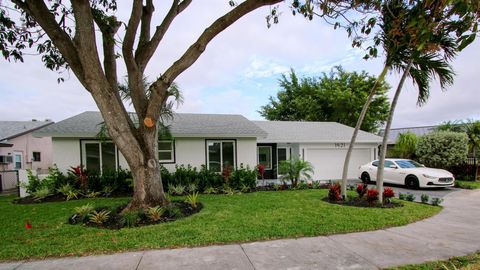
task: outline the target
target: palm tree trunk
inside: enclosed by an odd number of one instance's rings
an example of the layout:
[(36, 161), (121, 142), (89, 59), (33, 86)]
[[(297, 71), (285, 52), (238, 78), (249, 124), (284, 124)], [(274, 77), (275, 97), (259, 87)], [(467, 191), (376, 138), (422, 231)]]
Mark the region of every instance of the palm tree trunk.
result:
[(347, 153), (345, 158), (342, 176), (341, 194), (344, 199), (346, 199), (347, 183), (349, 164), (354, 145), (359, 131), (365, 117), (367, 111), (376, 93), (377, 88), (383, 81), (389, 69), (389, 66), (385, 65), (381, 73), (377, 79), (363, 107), (358, 119), (353, 133), (350, 142)]
[(398, 85), (392, 101), (388, 118), (384, 132), (383, 139), (381, 147), (378, 167), (376, 180), (377, 190), (379, 193), (379, 201), (383, 204), (383, 188), (384, 166), (389, 134), (392, 122), (395, 109), (398, 102), (399, 97), (405, 81), (408, 75), (413, 62), (413, 60), (410, 60), (404, 72)]

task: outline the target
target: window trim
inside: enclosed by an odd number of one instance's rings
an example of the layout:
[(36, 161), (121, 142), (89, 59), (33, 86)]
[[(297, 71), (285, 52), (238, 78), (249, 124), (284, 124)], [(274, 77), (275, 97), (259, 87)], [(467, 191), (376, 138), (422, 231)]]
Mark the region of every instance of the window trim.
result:
[(105, 141), (103, 142), (99, 140), (91, 139), (81, 139), (80, 142), (80, 166), (86, 170), (88, 170), (86, 162), (86, 144), (99, 144), (100, 169), (100, 174), (103, 174), (103, 162), (102, 145), (105, 143), (111, 143), (114, 145), (115, 149), (115, 170), (119, 170), (120, 169), (119, 160), (119, 152), (118, 148), (114, 142), (109, 140), (110, 141)]
[(158, 153), (163, 152), (171, 152), (171, 159), (169, 160), (160, 160), (160, 157), (158, 157), (159, 159), (159, 163), (162, 164), (171, 164), (175, 163), (176, 158), (175, 153), (176, 155), (175, 140), (173, 139), (171, 140), (159, 140), (158, 143), (161, 143), (170, 142), (172, 147), (171, 146), (171, 150), (162, 150), (158, 149)]
[[(265, 167), (265, 170), (272, 170), (273, 168), (273, 151), (272, 149), (273, 147), (269, 145), (259, 145), (261, 146), (257, 146), (257, 164), (260, 164), (259, 158), (260, 148), (270, 148), (270, 167)], [(277, 156), (277, 161), (278, 159), (278, 154)]]
[(206, 139), (205, 142), (205, 149), (206, 163), (206, 167), (209, 171), (210, 170), (209, 161), (208, 143), (211, 142), (219, 142), (221, 143), (220, 150), (220, 158), (221, 170), (217, 173), (222, 173), (224, 169), (223, 164), (223, 142), (229, 142), (233, 143), (233, 153), (234, 163), (232, 167), (235, 169), (237, 168), (237, 140), (235, 139)]

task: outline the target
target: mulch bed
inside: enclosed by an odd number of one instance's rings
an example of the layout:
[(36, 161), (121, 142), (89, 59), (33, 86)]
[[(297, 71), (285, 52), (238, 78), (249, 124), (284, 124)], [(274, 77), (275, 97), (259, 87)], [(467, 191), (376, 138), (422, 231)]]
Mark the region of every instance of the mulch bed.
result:
[[(194, 214), (199, 212), (203, 208), (203, 204), (199, 203), (195, 209), (189, 204), (184, 202), (178, 201), (173, 201), (169, 205), (164, 207), (171, 209), (173, 208), (178, 209), (177, 214), (173, 215), (174, 211), (167, 211), (163, 217), (158, 221), (155, 222), (148, 219), (146, 215), (142, 212), (138, 212), (138, 219), (134, 226), (130, 227), (139, 227), (163, 223), (167, 222), (171, 222), (188, 217)], [(90, 222), (84, 222), (77, 220), (75, 215), (73, 215), (68, 219), (68, 223), (73, 225), (80, 224), (85, 226), (98, 228), (105, 229), (111, 229), (115, 230), (128, 227), (122, 222), (123, 217), (121, 214), (122, 210), (128, 205), (124, 204), (114, 209), (106, 207), (98, 207), (94, 209), (98, 212), (99, 211), (106, 210), (111, 212), (108, 221), (102, 224), (98, 224)]]
[(330, 203), (335, 204), (349, 206), (359, 207), (376, 208), (390, 208), (403, 207), (404, 205), (400, 202), (393, 201), (389, 202), (386, 202), (382, 204), (378, 203), (369, 203), (366, 199), (357, 197), (353, 198), (349, 198), (345, 201), (342, 200), (338, 201), (332, 201), (327, 198), (329, 197), (325, 197), (323, 200)]

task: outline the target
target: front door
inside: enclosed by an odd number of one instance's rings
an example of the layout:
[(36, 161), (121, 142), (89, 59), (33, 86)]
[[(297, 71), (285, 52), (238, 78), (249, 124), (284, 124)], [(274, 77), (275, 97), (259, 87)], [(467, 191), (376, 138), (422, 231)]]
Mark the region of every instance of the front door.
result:
[(276, 144), (258, 144), (257, 147), (257, 164), (262, 165), (265, 167), (264, 179), (276, 179), (277, 175), (277, 165), (276, 161), (277, 159), (276, 148)]

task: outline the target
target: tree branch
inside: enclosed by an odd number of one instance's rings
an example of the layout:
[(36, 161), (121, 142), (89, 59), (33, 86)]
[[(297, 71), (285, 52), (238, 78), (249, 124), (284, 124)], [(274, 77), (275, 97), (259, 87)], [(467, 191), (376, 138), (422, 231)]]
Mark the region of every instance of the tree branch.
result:
[(105, 75), (112, 89), (116, 92), (118, 92), (118, 85), (117, 70), (115, 50), (115, 41), (114, 36), (117, 32), (121, 24), (114, 16), (107, 16), (102, 12), (98, 10), (92, 10), (93, 18), (102, 33), (103, 50), (104, 54), (104, 58), (103, 62)]
[(133, 3), (132, 10), (125, 34), (122, 49), (122, 51), (128, 75), (128, 82), (132, 103), (137, 113), (142, 116), (145, 114), (148, 100), (145, 93), (145, 89), (143, 89), (142, 72), (139, 71), (137, 64), (133, 55), (133, 49), (137, 30), (141, 20), (143, 9), (142, 0), (135, 0)]
[(60, 27), (55, 19), (54, 15), (50, 11), (43, 1), (33, 0), (24, 2), (19, 0), (12, 0), (12, 2), (31, 16), (40, 26), (54, 43), (65, 59), (68, 62), (69, 66), (76, 75), (82, 85), (86, 87), (84, 70), (74, 44), (69, 35), (64, 31)]
[(147, 0), (145, 6), (143, 6), (143, 9), (141, 21), (141, 26), (139, 42), (138, 47), (141, 47), (146, 43), (150, 41), (150, 33), (151, 21), (153, 13), (155, 10), (152, 0)]
[(166, 91), (171, 84), (177, 77), (179, 75), (193, 64), (200, 56), (204, 51), (211, 40), (220, 33), (243, 16), (254, 10), (263, 6), (270, 5), (281, 2), (283, 0), (247, 0), (239, 5), (223, 16), (218, 19), (207, 28), (205, 30), (200, 36), (195, 43), (190, 46), (181, 57), (168, 68), (165, 73), (150, 86), (151, 95), (147, 111), (147, 115), (155, 120), (157, 120), (160, 114), (160, 106), (165, 102), (165, 98), (168, 98)]
[[(136, 51), (135, 58), (140, 70), (144, 71), (149, 61), (155, 52), (159, 44), (175, 18), (179, 14), (189, 6), (192, 0), (184, 0), (179, 3), (179, 0), (174, 0), (171, 7), (169, 11), (160, 25), (156, 27), (156, 30), (151, 40), (148, 40), (144, 43), (140, 43)], [(142, 19), (142, 29), (144, 26), (144, 22)], [(148, 25), (148, 31), (150, 31), (150, 25)]]

